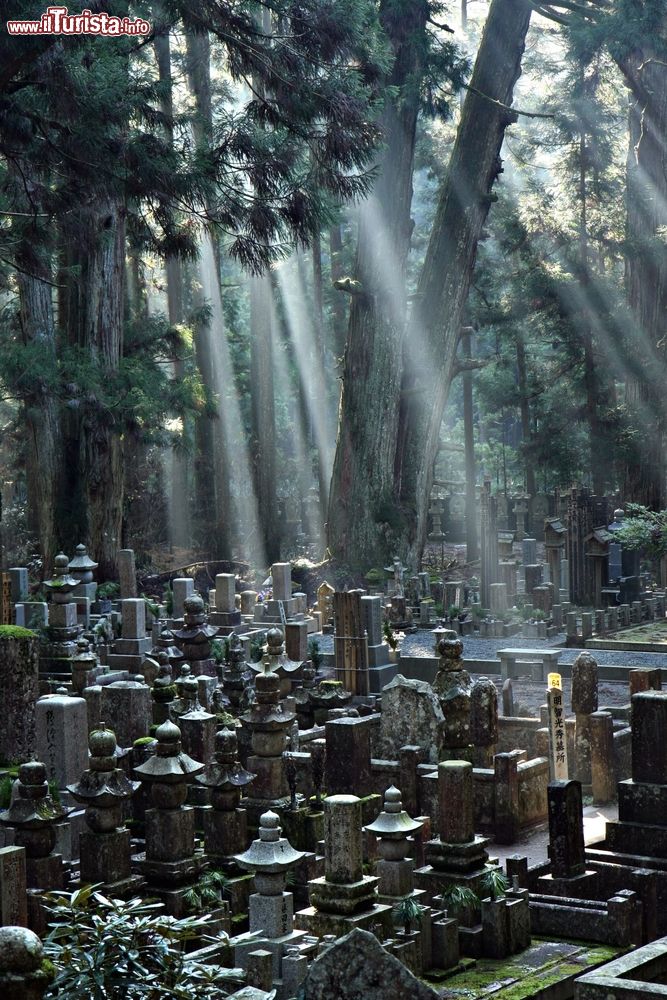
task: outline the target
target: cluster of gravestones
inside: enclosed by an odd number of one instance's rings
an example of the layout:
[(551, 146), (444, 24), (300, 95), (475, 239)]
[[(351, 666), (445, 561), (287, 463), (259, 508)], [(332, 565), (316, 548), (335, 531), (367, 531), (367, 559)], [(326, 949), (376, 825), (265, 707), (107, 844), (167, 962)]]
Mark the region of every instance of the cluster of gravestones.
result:
[[(276, 989), (278, 997), (436, 996), (419, 978), (456, 971), (463, 957), (503, 959), (529, 948), (532, 934), (556, 940), (570, 935), (575, 921), (579, 938), (620, 948), (644, 944), (667, 932), (667, 824), (661, 825), (667, 793), (667, 699), (654, 672), (635, 672), (630, 705), (622, 720), (599, 707), (597, 665), (586, 653), (572, 667), (571, 713), (564, 726), (575, 780), (556, 780), (548, 718), (528, 719), (515, 716), (511, 686), (522, 651), (500, 651), (504, 714), (498, 715), (496, 686), (486, 678), (473, 682), (461, 659), (462, 641), (448, 630), (436, 629), (432, 682), (399, 675), (382, 636), (383, 596), (321, 589), (317, 610), (308, 611), (304, 594), (293, 594), (289, 564), (272, 567), (272, 597), (261, 601), (253, 590), (237, 595), (233, 574), (219, 574), (207, 608), (189, 578), (172, 582), (172, 608), (159, 607), (149, 636), (146, 602), (131, 591), (132, 553), (123, 554), (120, 599), (106, 613), (88, 592), (88, 627), (80, 618), (74, 562), (60, 556), (48, 585), (46, 670), (37, 637), (16, 631), (0, 637), (0, 679), (7, 723), (0, 734), (3, 760), (21, 761), (8, 805), (0, 815), (5, 844), (0, 850), (0, 926), (0, 983), (11, 982), (15, 997), (36, 997), (44, 987), (32, 933), (46, 933), (43, 893), (95, 883), (109, 896), (154, 898), (175, 918), (191, 912), (193, 891), (210, 868), (226, 875), (225, 897), (206, 909), (221, 946), (205, 948), (205, 961), (242, 968), (257, 997)], [(549, 819), (549, 861), (534, 866), (518, 855), (506, 861), (507, 886), (498, 892), (498, 865), (488, 853), (489, 837), (509, 845), (539, 819)], [(583, 847), (582, 790), (605, 802), (618, 793), (619, 815), (600, 844)], [(333, 679), (318, 680), (306, 644), (334, 617)], [(94, 647), (84, 633), (107, 619), (109, 630)], [(266, 646), (261, 662), (250, 662), (251, 639), (261, 636)], [(218, 664), (211, 647), (215, 640), (227, 640), (226, 659)], [(55, 676), (61, 689), (39, 697), (39, 687)], [(545, 652), (537, 666), (541, 680), (553, 665)], [(454, 888), (469, 890), (466, 905), (456, 907)], [(80, 551), (81, 571), (92, 575), (91, 560)]]

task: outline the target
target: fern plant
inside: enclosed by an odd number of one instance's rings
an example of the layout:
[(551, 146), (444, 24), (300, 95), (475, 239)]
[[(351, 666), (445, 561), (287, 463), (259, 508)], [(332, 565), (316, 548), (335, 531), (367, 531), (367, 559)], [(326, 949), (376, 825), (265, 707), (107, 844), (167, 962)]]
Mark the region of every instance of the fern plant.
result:
[(218, 907), (227, 891), (228, 880), (222, 871), (210, 870), (205, 873), (199, 881), (184, 893), (184, 900), (190, 913), (200, 913)]
[(421, 918), (422, 909), (411, 896), (407, 896), (394, 906), (393, 912), (394, 918), (397, 923), (402, 923), (405, 935), (409, 935), (413, 925)]
[(499, 899), (504, 897), (509, 888), (509, 881), (500, 868), (492, 867), (494, 868), (487, 868), (482, 880), (483, 891), (493, 900)]

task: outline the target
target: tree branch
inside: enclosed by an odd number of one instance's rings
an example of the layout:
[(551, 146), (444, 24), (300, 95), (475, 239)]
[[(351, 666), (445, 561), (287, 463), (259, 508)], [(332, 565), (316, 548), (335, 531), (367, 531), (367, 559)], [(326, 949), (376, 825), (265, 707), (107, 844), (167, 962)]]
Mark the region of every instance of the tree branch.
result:
[(524, 111), (509, 105), (503, 103), (496, 99), (492, 98), (476, 88), (468, 84), (463, 84), (464, 88), (499, 108), (508, 112), (513, 115), (541, 119), (552, 119), (556, 116), (551, 113), (541, 113)]
[(494, 357), (482, 359), (462, 358), (455, 361), (452, 367), (452, 379), (463, 372), (482, 369), (488, 366), (490, 362), (496, 360), (495, 355)]

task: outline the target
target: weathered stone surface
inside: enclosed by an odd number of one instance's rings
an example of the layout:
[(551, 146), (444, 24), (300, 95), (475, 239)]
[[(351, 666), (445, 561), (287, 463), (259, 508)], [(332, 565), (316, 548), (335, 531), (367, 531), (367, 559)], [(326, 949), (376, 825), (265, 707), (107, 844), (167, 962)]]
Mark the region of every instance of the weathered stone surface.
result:
[(2, 706), (2, 724), (0, 728), (0, 759), (11, 762), (30, 760), (35, 753), (35, 705), (38, 695), (38, 640), (36, 636), (21, 638), (0, 638), (0, 702)]
[(571, 699), (572, 709), (575, 714), (590, 714), (598, 710), (598, 665), (594, 657), (587, 652), (583, 652), (575, 659), (572, 670), (572, 686)]
[(121, 599), (137, 598), (136, 568), (135, 565), (135, 555), (133, 549), (120, 549), (117, 554), (117, 558), (120, 586), (120, 595)]
[(497, 689), (491, 680), (486, 677), (481, 677), (474, 683), (471, 696), (471, 742), (478, 747), (489, 747), (498, 742), (498, 702)]
[(438, 771), (439, 801), (439, 823), (441, 839), (450, 844), (463, 844), (471, 842), (474, 838), (473, 807), (473, 767), (468, 761), (447, 761), (439, 764)]
[(550, 838), (549, 851), (553, 876), (561, 878), (571, 878), (585, 873), (585, 855), (583, 825), (581, 784), (577, 781), (556, 780), (549, 783), (548, 790), (549, 830)]
[(39, 759), (46, 765), (48, 778), (56, 780), (59, 788), (64, 788), (69, 784), (77, 782), (88, 763), (88, 721), (86, 701), (82, 698), (72, 697), (65, 694), (46, 695), (37, 701), (35, 708), (36, 752)]
[(635, 781), (663, 784), (667, 783), (667, 741), (664, 736), (667, 731), (667, 691), (646, 691), (633, 695), (632, 701), (632, 776)]
[(0, 849), (0, 925), (14, 925), (27, 926), (27, 908), (26, 853), (25, 848), (18, 846), (10, 846)]
[(326, 788), (328, 794), (345, 794), (354, 790), (361, 795), (369, 794), (372, 785), (370, 767), (371, 756), (370, 725), (368, 718), (344, 717), (327, 721), (325, 729), (326, 739)]
[(388, 759), (398, 759), (400, 748), (406, 745), (420, 746), (426, 751), (428, 761), (436, 763), (441, 759), (444, 746), (444, 730), (445, 720), (439, 699), (427, 682), (406, 678), (399, 673), (383, 690), (380, 738), (381, 745), (380, 754)]
[(304, 1000), (360, 1000), (407, 1000), (437, 1000), (438, 993), (414, 977), (400, 961), (385, 950), (372, 933), (359, 929), (355, 929), (330, 947), (314, 961), (310, 968), (304, 984)]
[(324, 803), (325, 809), (325, 872), (327, 881), (342, 884), (358, 882), (362, 877), (363, 871), (362, 832), (362, 805), (358, 797), (351, 795), (335, 795), (327, 798)]

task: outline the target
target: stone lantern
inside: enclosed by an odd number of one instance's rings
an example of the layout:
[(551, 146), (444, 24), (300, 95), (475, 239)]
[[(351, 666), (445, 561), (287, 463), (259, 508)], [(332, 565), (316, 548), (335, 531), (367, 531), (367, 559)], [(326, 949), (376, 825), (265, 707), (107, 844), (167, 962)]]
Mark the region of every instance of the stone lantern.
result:
[(85, 817), (88, 828), (80, 836), (80, 875), (82, 883), (101, 883), (118, 890), (131, 879), (130, 856), (130, 831), (124, 828), (122, 813), (123, 807), (140, 784), (129, 780), (122, 769), (117, 767), (117, 747), (115, 734), (103, 724), (90, 734), (88, 743), (90, 752), (89, 767), (82, 775), (78, 783), (68, 786), (68, 790), (76, 801), (86, 805)]
[(204, 859), (195, 853), (195, 815), (193, 807), (185, 805), (188, 793), (188, 784), (194, 776), (203, 770), (204, 765), (192, 759), (182, 750), (180, 729), (170, 721), (165, 721), (156, 731), (157, 746), (155, 754), (134, 769), (134, 773), (150, 784), (153, 808), (146, 809), (146, 847), (145, 858), (140, 856), (135, 864), (148, 881), (151, 891), (164, 901), (169, 913), (177, 917), (183, 916), (187, 909), (185, 897), (188, 887), (199, 875)]
[(45, 765), (40, 762), (23, 763), (19, 769), (15, 796), (8, 809), (0, 814), (0, 823), (14, 828), (14, 844), (26, 849), (26, 861), (27, 883), (29, 887), (42, 890), (60, 889), (64, 887), (64, 874), (62, 856), (52, 853), (56, 840), (55, 825), (66, 817), (66, 811), (53, 800), (49, 792)]
[(412, 819), (403, 808), (400, 791), (392, 785), (384, 794), (384, 808), (374, 822), (364, 828), (378, 838), (377, 850), (381, 860), (377, 863), (377, 873), (380, 879), (379, 890), (381, 896), (404, 897), (413, 892), (413, 863), (407, 856), (409, 852), (408, 837), (421, 829), (424, 823)]
[(93, 583), (93, 571), (98, 567), (98, 563), (94, 562), (89, 556), (85, 545), (78, 544), (75, 551), (77, 555), (69, 562), (68, 567), (70, 574), (76, 578), (79, 585), (87, 585)]

